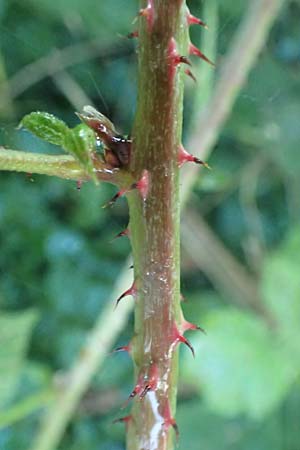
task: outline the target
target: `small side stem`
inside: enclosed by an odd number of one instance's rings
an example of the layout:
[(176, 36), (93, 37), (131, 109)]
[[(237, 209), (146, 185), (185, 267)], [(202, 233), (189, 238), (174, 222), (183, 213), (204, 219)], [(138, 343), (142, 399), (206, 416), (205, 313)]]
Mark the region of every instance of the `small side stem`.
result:
[[(39, 174), (74, 180), (89, 181), (90, 178), (75, 159), (71, 156), (67, 155), (52, 155), (26, 152), (7, 149), (0, 147), (0, 170), (23, 172), (33, 174)], [(108, 169), (104, 163), (97, 161), (96, 166), (97, 176), (99, 180), (121, 185), (124, 184), (130, 185), (130, 180), (134, 181), (129, 173), (116, 169)]]

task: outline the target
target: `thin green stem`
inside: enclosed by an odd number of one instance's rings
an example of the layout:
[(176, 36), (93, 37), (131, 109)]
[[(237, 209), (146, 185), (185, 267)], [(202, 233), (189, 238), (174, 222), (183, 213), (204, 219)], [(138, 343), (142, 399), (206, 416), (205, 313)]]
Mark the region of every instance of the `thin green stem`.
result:
[(46, 406), (53, 400), (54, 395), (53, 390), (46, 390), (30, 396), (21, 401), (15, 405), (12, 406), (5, 411), (0, 414), (0, 428), (4, 428), (10, 426), (37, 411), (37, 410)]
[(56, 75), (58, 73), (78, 64), (82, 64), (91, 59), (98, 58), (115, 58), (122, 57), (132, 52), (131, 46), (126, 45), (120, 46), (120, 42), (115, 46), (98, 38), (90, 41), (74, 44), (61, 49), (52, 49), (50, 53), (31, 63), (23, 67), (10, 78), (0, 83), (0, 108), (5, 106), (3, 99), (7, 91), (13, 100), (35, 84), (47, 77)]
[[(23, 172), (33, 174), (39, 174), (51, 176), (54, 176), (65, 179), (85, 181), (89, 181), (90, 178), (75, 159), (71, 156), (67, 155), (53, 155), (34, 153), (12, 150), (0, 147), (0, 170)], [(129, 185), (131, 180), (133, 181), (131, 175), (118, 169), (108, 169), (105, 164), (97, 160), (95, 168), (99, 180), (121, 185), (125, 184)]]

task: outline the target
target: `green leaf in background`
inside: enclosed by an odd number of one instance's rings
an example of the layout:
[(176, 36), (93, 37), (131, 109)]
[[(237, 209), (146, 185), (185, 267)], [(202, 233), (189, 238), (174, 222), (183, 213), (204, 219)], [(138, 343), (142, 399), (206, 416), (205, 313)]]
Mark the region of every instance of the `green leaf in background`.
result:
[(261, 287), (263, 299), (278, 323), (278, 332), (292, 353), (292, 360), (300, 367), (300, 277), (299, 273), (300, 261), (300, 234), (299, 229), (294, 229), (288, 236), (280, 248), (268, 257), (265, 262), (262, 277), (262, 287)]
[(211, 410), (229, 417), (244, 413), (253, 419), (261, 419), (275, 408), (286, 395), (295, 377), (293, 367), (274, 336), (262, 320), (249, 313), (230, 308), (211, 311), (206, 317), (203, 324), (209, 335), (196, 337), (197, 341), (193, 341), (198, 355), (196, 360), (197, 368), (186, 359), (184, 367), (189, 376), (196, 373), (197, 377), (194, 381), (207, 402)]
[(62, 147), (65, 137), (69, 130), (66, 124), (61, 120), (57, 118), (53, 115), (46, 112), (32, 112), (24, 117), (19, 125), (29, 130), (33, 134), (42, 139), (52, 144)]
[(94, 169), (92, 155), (96, 147), (96, 143), (95, 136), (94, 132), (88, 126), (84, 124), (80, 124), (74, 128), (69, 130), (64, 137), (64, 140), (62, 144), (62, 147), (76, 158), (84, 168), (94, 181), (98, 185), (98, 181)]
[(283, 431), (280, 425), (280, 414), (274, 414), (266, 419), (263, 423), (239, 417), (234, 419), (226, 419), (210, 411), (196, 398), (179, 405), (177, 417), (177, 421), (180, 432), (180, 438), (178, 450), (197, 450), (201, 449), (208, 450), (264, 450), (268, 449), (277, 450), (283, 450), (282, 444), (283, 440)]
[(23, 368), (23, 364), (25, 361), (25, 355), (30, 336), (37, 319), (37, 313), (32, 310), (20, 313), (2, 313), (0, 316), (0, 375), (0, 408), (6, 405), (13, 395)]

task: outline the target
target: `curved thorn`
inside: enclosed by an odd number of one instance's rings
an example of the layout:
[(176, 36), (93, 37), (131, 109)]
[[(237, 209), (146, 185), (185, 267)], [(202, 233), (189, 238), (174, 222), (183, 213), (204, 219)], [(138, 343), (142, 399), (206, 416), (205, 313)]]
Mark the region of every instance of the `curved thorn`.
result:
[(206, 334), (205, 330), (201, 327), (197, 325), (187, 321), (184, 318), (182, 324), (181, 328), (183, 332), (190, 330), (197, 330), (203, 332), (205, 334)]
[(194, 156), (193, 158), (193, 162), (195, 162), (197, 164), (202, 165), (206, 168), (210, 170), (211, 170), (211, 166), (209, 166), (209, 164), (202, 160), (201, 160), (198, 158)]
[(131, 287), (125, 291), (125, 292), (120, 295), (116, 301), (115, 310), (121, 300), (125, 297), (130, 295), (134, 296), (136, 293), (136, 286), (135, 281), (134, 281)]
[(153, 0), (147, 0), (147, 6), (139, 11), (139, 16), (142, 16), (146, 18), (147, 22), (147, 27), (149, 32), (151, 32), (153, 27), (154, 21), (154, 5)]
[(195, 354), (194, 349), (192, 345), (188, 339), (181, 335), (179, 338), (179, 340), (182, 344), (183, 342), (191, 351), (194, 358), (195, 356)]
[(206, 329), (201, 328), (203, 327), (198, 326), (197, 325), (195, 329), (202, 332), (202, 333), (206, 335), (207, 334), (205, 330)]
[(176, 439), (178, 443), (179, 437), (179, 429), (177, 424), (175, 420), (172, 416), (171, 414), (171, 410), (169, 401), (168, 399), (165, 407), (163, 416), (164, 420), (163, 425), (166, 430), (171, 426), (174, 430), (176, 434)]
[(110, 200), (102, 206), (102, 208), (106, 208), (110, 206), (113, 206), (117, 200), (128, 192), (128, 189), (122, 189), (116, 193), (112, 198), (111, 200)]
[(111, 352), (113, 353), (124, 352), (128, 352), (129, 354), (130, 350), (130, 345), (125, 345), (127, 346), (121, 346), (116, 348)]
[(114, 419), (112, 423), (114, 424), (119, 423), (123, 423), (127, 424), (132, 420), (132, 416), (130, 415), (128, 415), (123, 417), (115, 419)]
[(115, 236), (112, 238), (110, 242), (112, 242), (117, 239), (124, 236), (129, 236), (129, 230), (127, 227), (126, 229), (120, 232)]

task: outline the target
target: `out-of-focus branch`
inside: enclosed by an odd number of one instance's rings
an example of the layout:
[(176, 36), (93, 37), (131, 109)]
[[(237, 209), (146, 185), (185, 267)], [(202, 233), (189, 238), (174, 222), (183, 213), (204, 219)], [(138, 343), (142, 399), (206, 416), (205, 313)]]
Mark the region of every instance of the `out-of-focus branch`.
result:
[[(214, 96), (201, 117), (196, 121), (197, 126), (193, 133), (189, 147), (193, 150), (201, 153), (201, 157), (207, 155), (216, 141), (221, 128), (228, 116), (234, 102), (241, 88), (263, 45), (269, 29), (276, 15), (283, 0), (257, 0), (250, 3), (250, 7), (240, 27), (220, 73), (220, 78), (216, 86)], [(54, 450), (57, 446), (72, 415), (83, 393), (87, 388), (93, 375), (99, 368), (117, 335), (125, 325), (127, 317), (132, 308), (132, 302), (123, 302), (117, 310), (113, 313), (113, 307), (109, 305), (99, 318), (94, 328), (90, 334), (81, 357), (76, 361), (70, 372), (71, 376), (69, 384), (65, 391), (60, 395), (50, 408), (46, 415), (41, 429), (32, 450)], [(183, 177), (182, 189), (183, 203), (185, 202), (198, 173), (197, 169), (192, 169), (187, 176)], [(128, 270), (122, 273), (120, 283), (128, 286)], [(122, 292), (122, 287), (118, 285), (115, 293)]]
[(62, 71), (52, 76), (52, 78), (56, 86), (76, 111), (82, 111), (85, 105), (89, 105), (94, 106), (92, 101), (77, 81), (66, 71)]
[(2, 88), (4, 92), (8, 90), (11, 98), (13, 99), (17, 97), (32, 86), (46, 77), (54, 75), (70, 67), (84, 62), (97, 57), (107, 58), (123, 56), (132, 52), (132, 48), (128, 45), (120, 46), (112, 46), (104, 43), (97, 38), (96, 40), (81, 43), (61, 49), (55, 49), (49, 54), (27, 65), (21, 69), (14, 75), (0, 86), (0, 92), (2, 97)]
[(261, 272), (263, 262), (266, 249), (266, 245), (263, 230), (262, 220), (257, 201), (257, 195), (258, 183), (264, 170), (270, 170), (269, 162), (260, 153), (259, 157), (253, 158), (247, 166), (242, 172), (242, 178), (239, 189), (240, 204), (245, 218), (245, 223), (248, 230), (247, 238), (243, 245), (246, 258), (249, 265), (257, 275)]
[[(188, 149), (194, 154), (199, 155), (203, 159), (207, 158), (218, 138), (220, 132), (231, 111), (233, 105), (243, 85), (263, 46), (270, 28), (281, 6), (285, 0), (249, 0), (249, 8), (234, 38), (228, 54), (220, 68), (220, 75), (215, 87), (213, 96), (203, 111), (196, 117), (194, 129), (191, 134), (188, 144)], [(184, 174), (185, 182), (182, 187), (181, 193), (182, 201), (188, 196), (199, 172), (199, 167), (188, 166)]]
[(14, 107), (12, 99), (10, 96), (10, 93), (6, 90), (1, 91), (1, 85), (3, 85), (7, 83), (7, 76), (5, 64), (3, 56), (0, 50), (0, 91), (1, 95), (0, 104), (0, 119), (4, 118), (4, 116), (7, 121), (7, 119), (11, 119), (14, 115)]
[(129, 263), (127, 263), (126, 268), (119, 279), (112, 293), (112, 297), (108, 302), (98, 319), (93, 329), (89, 334), (86, 343), (80, 352), (80, 356), (75, 362), (73, 367), (67, 375), (68, 383), (64, 390), (59, 390), (53, 403), (45, 414), (40, 431), (33, 445), (32, 450), (51, 450), (56, 449), (67, 424), (71, 418), (82, 396), (86, 390), (93, 376), (103, 362), (117, 337), (126, 324), (129, 314), (132, 310), (133, 302), (129, 299), (120, 303), (117, 309), (115, 309), (115, 300), (121, 292), (128, 288), (128, 269)]
[(263, 307), (257, 288), (257, 284), (255, 280), (227, 249), (214, 233), (210, 229), (201, 216), (195, 214), (192, 210), (188, 210), (185, 215), (181, 225), (182, 241), (182, 245), (189, 257), (199, 269), (203, 271), (219, 292), (223, 293), (235, 303), (244, 308), (250, 308), (266, 319), (269, 323), (273, 323), (267, 312)]
[(44, 407), (49, 405), (53, 397), (53, 390), (49, 389), (30, 396), (21, 401), (15, 405), (8, 408), (4, 411), (0, 413), (0, 429), (10, 426), (28, 416), (32, 413)]

